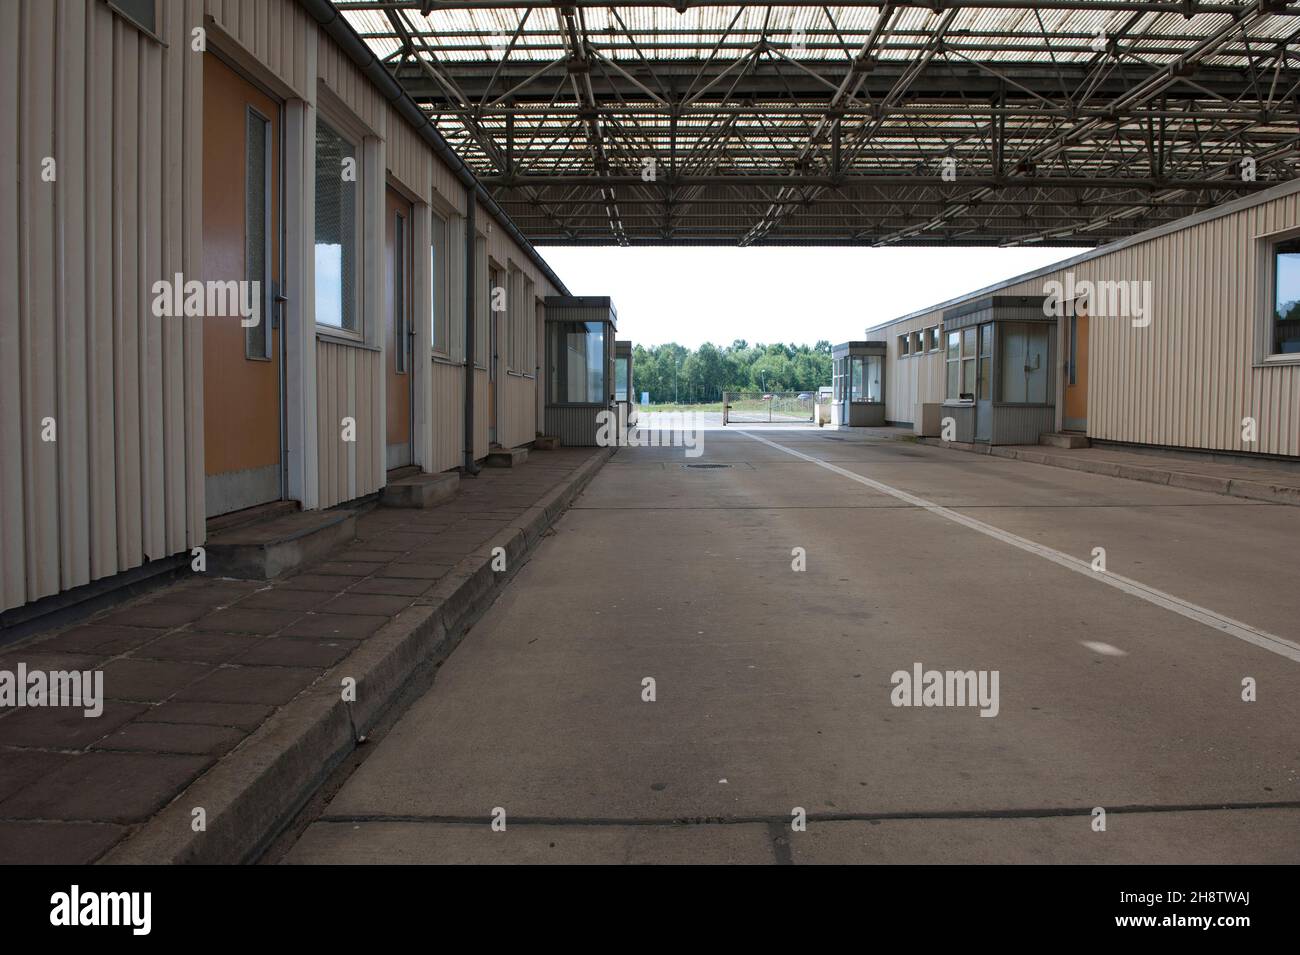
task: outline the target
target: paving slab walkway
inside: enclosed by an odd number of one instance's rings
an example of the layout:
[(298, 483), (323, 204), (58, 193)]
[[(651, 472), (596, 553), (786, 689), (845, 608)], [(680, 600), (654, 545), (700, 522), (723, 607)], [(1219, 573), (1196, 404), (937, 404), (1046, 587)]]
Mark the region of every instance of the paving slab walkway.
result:
[(81, 622), (0, 648), (0, 671), (100, 670), (106, 699), (99, 717), (86, 717), (81, 709), (0, 707), (0, 863), (91, 863), (153, 816), (196, 779), (238, 749), (247, 738), (412, 605), (424, 601), (454, 567), (571, 479), (600, 449), (567, 449), (535, 454), (521, 468), (484, 470), (476, 479), (463, 479), (455, 499), (429, 510), (373, 508), (359, 516), (356, 538), (311, 564), (269, 582), (195, 577), (147, 594)]

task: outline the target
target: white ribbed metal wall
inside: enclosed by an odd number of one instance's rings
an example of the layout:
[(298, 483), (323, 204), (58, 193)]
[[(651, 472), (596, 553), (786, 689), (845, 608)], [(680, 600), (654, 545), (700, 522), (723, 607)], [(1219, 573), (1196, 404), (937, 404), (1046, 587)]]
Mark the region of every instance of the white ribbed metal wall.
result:
[[(0, 4), (0, 313), (0, 579), (0, 608), (12, 607), (185, 549), (204, 536), (200, 319), (153, 319), (148, 291), (152, 279), (182, 271), (198, 274), (201, 259), (199, 149), (202, 61), (169, 52), (186, 48), (185, 23), (199, 18), (198, 2), (177, 4), (161, 28), (167, 48), (120, 22), (102, 2), (7, 0)], [(54, 419), (56, 441), (41, 440), (44, 418)], [(53, 182), (42, 177), (46, 157), (55, 161)]]
[(885, 378), (886, 418), (888, 422), (914, 423), (917, 402), (937, 402), (943, 400), (944, 378), (944, 359), (942, 347), (935, 351), (925, 350), (918, 354), (911, 353), (903, 357), (899, 337), (917, 332), (924, 334), (926, 329), (942, 324), (942, 315), (938, 311), (918, 316), (870, 331), (867, 335), (868, 340), (885, 340), (887, 345)]
[[(0, 611), (184, 551), (205, 540), (201, 318), (153, 318), (147, 289), (159, 277), (202, 274), (202, 56), (190, 48), (195, 27), (208, 30), (208, 45), (285, 102), (285, 202), (290, 495), (308, 507), (325, 507), (376, 491), (383, 483), (384, 400), (382, 334), (365, 347), (317, 338), (313, 317), (311, 147), (322, 96), (373, 132), (367, 155), (388, 173), (371, 180), (370, 201), (379, 208), (386, 177), (415, 201), (415, 240), (428, 243), (431, 210), (449, 222), (443, 301), (449, 338), (440, 352), (431, 348), (427, 256), (415, 255), (417, 353), (431, 356), (416, 376), (417, 461), (428, 471), (462, 464), (464, 190), (456, 178), (294, 0), (178, 0), (161, 4), (160, 44), (116, 16), (102, 0), (0, 0), (0, 442)], [(504, 444), (531, 441), (536, 427), (536, 380), (503, 375), (498, 424)], [(525, 274), (537, 300), (558, 292), (499, 227), (489, 229), (482, 212), (477, 222), (490, 254)], [(382, 324), (382, 235), (377, 218), (369, 235), (364, 320), (373, 330)], [(477, 371), (475, 455), (487, 454), (487, 374)], [(341, 448), (337, 419), (347, 413), (357, 418), (358, 442)], [(41, 421), (55, 419), (57, 441), (42, 441)], [(41, 180), (43, 158), (57, 160), (55, 181)]]

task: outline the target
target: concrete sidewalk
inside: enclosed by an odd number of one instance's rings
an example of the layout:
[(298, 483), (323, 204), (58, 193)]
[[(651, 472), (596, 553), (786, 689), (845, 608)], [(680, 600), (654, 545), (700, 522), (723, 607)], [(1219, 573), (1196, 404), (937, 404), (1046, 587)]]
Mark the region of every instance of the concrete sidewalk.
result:
[[(490, 568), (492, 546), (505, 547), (509, 573), (610, 454), (595, 448), (538, 453), (520, 468), (483, 471), (477, 479), (462, 480), (457, 498), (431, 510), (371, 508), (358, 517), (357, 538), (313, 564), (273, 581), (192, 578), (99, 614), (89, 620), (0, 649), (0, 670), (102, 670), (105, 701), (101, 716), (88, 719), (80, 708), (5, 708), (0, 711), (0, 863), (87, 863), (111, 849), (121, 861), (235, 860), (266, 835), (251, 831), (273, 825), (305, 797), (301, 792), (384, 709), (422, 658), (450, 644), (506, 577)], [(167, 808), (176, 818), (160, 827), (155, 815), (195, 782), (211, 784), (201, 798)], [(220, 838), (206, 839), (191, 826), (191, 801), (205, 809), (208, 835), (224, 811)], [(340, 672), (358, 680), (358, 703), (347, 708), (340, 701)], [(266, 804), (250, 808), (248, 794), (259, 785), (276, 791)]]
[(1109, 476), (1274, 503), (1300, 505), (1300, 469), (1260, 462), (1236, 461), (1217, 456), (1120, 448), (1107, 446), (1069, 449), (1034, 445), (989, 446), (922, 438), (921, 443)]

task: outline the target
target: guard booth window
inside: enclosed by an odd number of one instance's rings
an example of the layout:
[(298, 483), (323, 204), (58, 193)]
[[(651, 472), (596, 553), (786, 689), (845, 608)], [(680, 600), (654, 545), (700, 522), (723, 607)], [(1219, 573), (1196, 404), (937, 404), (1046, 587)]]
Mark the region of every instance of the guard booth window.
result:
[(606, 398), (604, 344), (605, 324), (600, 322), (553, 322), (548, 325), (549, 338), (548, 351), (551, 356), (549, 390), (551, 404), (605, 404)]
[(617, 358), (615, 364), (615, 400), (620, 401), (628, 401), (628, 371), (629, 359), (624, 357), (622, 358)]
[(979, 329), (978, 396), (980, 400), (989, 400), (991, 396), (991, 373), (993, 346), (993, 323), (984, 323)]
[(970, 326), (963, 329), (950, 331), (947, 338), (946, 364), (947, 369), (946, 399), (974, 399), (976, 386), (976, 327)]
[(869, 356), (855, 356), (850, 359), (852, 371), (850, 400), (858, 402), (882, 402), (881, 376), (882, 362), (881, 356), (871, 355)]
[(1048, 379), (1049, 365), (1048, 352), (1050, 324), (1046, 323), (1009, 323), (1001, 323), (999, 330), (1001, 363), (1001, 402), (1008, 403), (1050, 404)]

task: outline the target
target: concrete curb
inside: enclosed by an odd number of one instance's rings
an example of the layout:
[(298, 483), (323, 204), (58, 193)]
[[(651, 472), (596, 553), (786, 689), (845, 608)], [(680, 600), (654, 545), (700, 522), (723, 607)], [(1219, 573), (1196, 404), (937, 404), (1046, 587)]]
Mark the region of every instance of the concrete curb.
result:
[[(513, 571), (613, 454), (615, 449), (603, 449), (481, 548), (459, 561), (431, 592), (397, 616), (299, 696), (277, 712), (240, 745), (99, 861), (104, 864), (232, 864), (255, 860), (381, 716), (419, 666), (444, 658), (454, 649), (472, 621), (492, 602)], [(356, 703), (346, 704), (340, 699), (343, 679), (356, 680)], [(507, 571), (492, 571), (492, 549), (504, 547)], [(196, 807), (206, 813), (206, 830), (195, 833), (192, 824)]]
[(960, 442), (946, 442), (936, 438), (921, 437), (917, 441), (927, 445), (1000, 457), (1032, 463), (1126, 479), (1279, 504), (1300, 505), (1300, 487), (1220, 477), (1179, 470), (1057, 455), (1048, 450), (1010, 446), (991, 447)]

